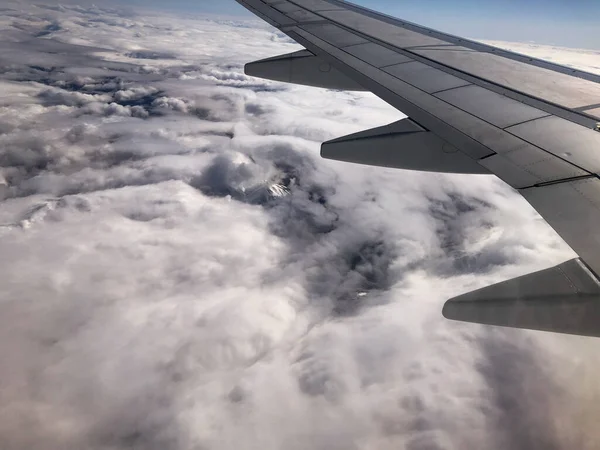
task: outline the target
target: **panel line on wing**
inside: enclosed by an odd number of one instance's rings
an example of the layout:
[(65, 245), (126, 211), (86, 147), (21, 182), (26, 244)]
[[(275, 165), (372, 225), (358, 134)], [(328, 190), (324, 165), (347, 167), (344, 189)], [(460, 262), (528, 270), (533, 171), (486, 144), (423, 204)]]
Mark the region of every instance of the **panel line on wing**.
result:
[(600, 108), (600, 103), (595, 103), (597, 104), (586, 105), (581, 107), (575, 108), (573, 109), (579, 111), (584, 112), (598, 108)]
[[(437, 94), (446, 92), (454, 90), (459, 89), (462, 87), (466, 87), (464, 86), (455, 86), (457, 87), (452, 87), (445, 89), (440, 90), (438, 91), (432, 92), (432, 95), (437, 95)], [(469, 84), (466, 86), (470, 85), (472, 84)]]
[[(402, 64), (411, 63), (416, 61), (414, 60), (407, 60), (409, 61), (398, 62), (400, 63), (395, 63), (379, 67), (379, 69), (383, 69), (390, 68), (390, 67)], [(365, 62), (369, 63), (366, 61), (365, 61)], [(360, 57), (359, 59), (361, 59)]]
[(522, 125), (527, 123), (532, 122), (539, 119), (548, 117), (552, 117), (551, 113), (543, 116), (533, 118), (509, 125), (505, 127), (503, 127), (503, 130), (509, 131), (507, 129), (514, 126)]
[(294, 24), (280, 27), (281, 31), (288, 32), (288, 31), (292, 31), (300, 25), (304, 26), (307, 25), (326, 25), (332, 23), (326, 19), (321, 19), (323, 20), (317, 20), (302, 22), (298, 24)]
[(450, 74), (417, 61), (411, 61), (410, 64), (398, 64), (387, 67), (382, 70), (430, 94), (437, 91), (466, 86), (470, 84), (469, 82)]
[(595, 174), (591, 174), (589, 175), (585, 175), (558, 180), (539, 183), (529, 187), (521, 188), (519, 189), (522, 190), (537, 188), (554, 185), (564, 183), (583, 180), (594, 178), (598, 178)]

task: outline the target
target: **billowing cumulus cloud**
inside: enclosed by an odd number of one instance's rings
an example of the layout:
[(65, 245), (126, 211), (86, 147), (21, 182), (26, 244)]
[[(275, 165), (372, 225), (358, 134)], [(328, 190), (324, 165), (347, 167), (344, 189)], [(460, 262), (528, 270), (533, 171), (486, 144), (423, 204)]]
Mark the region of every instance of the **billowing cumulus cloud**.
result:
[[(0, 351), (0, 448), (8, 450), (133, 449), (371, 449), (446, 450), (463, 448), (540, 449), (597, 448), (596, 409), (600, 394), (595, 378), (598, 361), (596, 340), (454, 323), (441, 319), (442, 301), (457, 294), (567, 260), (573, 253), (516, 193), (493, 177), (431, 174), (372, 168), (323, 160), (317, 155), (321, 141), (398, 120), (402, 115), (369, 94), (327, 91), (270, 82), (244, 76), (242, 66), (245, 61), (293, 51), (299, 47), (277, 31), (255, 22), (128, 13), (96, 7), (25, 7), (8, 3), (0, 20)], [(550, 48), (557, 60), (564, 51)]]

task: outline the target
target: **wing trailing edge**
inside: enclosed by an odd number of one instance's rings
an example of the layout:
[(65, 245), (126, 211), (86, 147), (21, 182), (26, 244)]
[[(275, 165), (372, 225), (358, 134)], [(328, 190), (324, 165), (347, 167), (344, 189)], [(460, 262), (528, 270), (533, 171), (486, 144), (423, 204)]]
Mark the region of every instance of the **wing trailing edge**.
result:
[(447, 301), (443, 309), (443, 316), (449, 319), (483, 324), (563, 333), (588, 336), (600, 337), (600, 283), (593, 273), (586, 267), (580, 259), (576, 258), (550, 268), (499, 283), (461, 295)]

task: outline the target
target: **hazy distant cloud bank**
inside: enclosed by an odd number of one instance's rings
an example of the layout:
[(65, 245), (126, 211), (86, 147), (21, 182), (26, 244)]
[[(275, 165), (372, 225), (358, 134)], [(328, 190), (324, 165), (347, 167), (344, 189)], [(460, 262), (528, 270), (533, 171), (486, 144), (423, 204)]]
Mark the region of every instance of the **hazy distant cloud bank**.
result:
[(528, 449), (597, 448), (594, 409), (600, 396), (594, 375), (597, 367), (596, 341), (444, 322), (440, 315), (442, 302), (452, 295), (566, 260), (572, 254), (518, 195), (491, 177), (450, 176), (378, 169), (325, 161), (318, 156), (319, 142), (399, 119), (402, 115), (368, 94), (325, 91), (253, 79), (243, 74), (243, 62), (298, 49), (288, 38), (254, 22), (161, 16), (99, 8), (8, 3), (0, 15), (0, 448), (8, 450), (129, 449), (385, 449), (432, 450), (468, 448)]

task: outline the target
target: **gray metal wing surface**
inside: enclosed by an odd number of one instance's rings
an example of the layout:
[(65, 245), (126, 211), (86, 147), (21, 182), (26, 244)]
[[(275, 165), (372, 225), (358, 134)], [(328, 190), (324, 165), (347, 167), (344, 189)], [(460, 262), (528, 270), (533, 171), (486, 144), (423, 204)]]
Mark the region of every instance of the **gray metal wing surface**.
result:
[(332, 88), (370, 91), (408, 116), (399, 122), (323, 143), (322, 157), (358, 163), (418, 170), (460, 173), (490, 173), (496, 175), (519, 192), (580, 256), (558, 266), (474, 291), (449, 300), (442, 311), (447, 318), (496, 325), (595, 336), (600, 336), (600, 214), (600, 76), (446, 34), (388, 16), (344, 1), (332, 0), (235, 0), (304, 46), (306, 50), (251, 63), (246, 66), (246, 74), (282, 81)]

